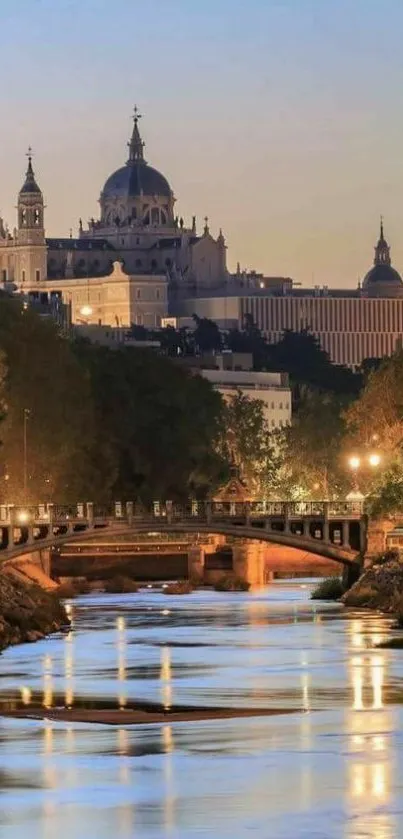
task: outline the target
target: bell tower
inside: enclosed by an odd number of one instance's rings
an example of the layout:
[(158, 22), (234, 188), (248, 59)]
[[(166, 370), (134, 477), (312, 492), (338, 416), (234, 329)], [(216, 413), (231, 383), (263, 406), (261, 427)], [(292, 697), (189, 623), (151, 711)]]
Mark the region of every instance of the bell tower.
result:
[(32, 290), (47, 277), (47, 264), (46, 245), (44, 225), (44, 203), (42, 193), (36, 181), (32, 165), (32, 151), (30, 147), (27, 154), (28, 158), (28, 166), (24, 183), (19, 193), (18, 198), (17, 266), (15, 281), (21, 289)]

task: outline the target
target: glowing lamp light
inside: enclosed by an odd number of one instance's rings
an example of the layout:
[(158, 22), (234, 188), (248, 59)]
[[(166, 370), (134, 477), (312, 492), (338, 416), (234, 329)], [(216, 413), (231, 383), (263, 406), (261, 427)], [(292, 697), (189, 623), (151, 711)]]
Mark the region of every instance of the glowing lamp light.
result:
[(93, 311), (92, 307), (89, 305), (84, 305), (80, 310), (80, 314), (84, 317), (88, 317), (92, 315)]
[(29, 515), (27, 511), (20, 511), (17, 516), (17, 519), (19, 523), (23, 524), (27, 523), (29, 519)]
[(369, 464), (373, 467), (377, 467), (380, 463), (381, 459), (380, 455), (376, 453), (372, 453), (369, 457)]
[(351, 469), (356, 470), (359, 468), (361, 462), (359, 457), (357, 456), (351, 456), (349, 460), (349, 465)]

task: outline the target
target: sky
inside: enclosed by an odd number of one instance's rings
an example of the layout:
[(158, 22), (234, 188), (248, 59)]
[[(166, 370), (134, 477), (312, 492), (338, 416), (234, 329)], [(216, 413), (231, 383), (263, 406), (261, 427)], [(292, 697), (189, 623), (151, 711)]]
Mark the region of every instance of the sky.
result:
[(133, 105), (140, 106), (146, 159), (167, 177), (177, 199), (176, 211), (190, 224), (195, 213), (201, 230), (207, 214), (213, 235), (222, 227), (227, 243), (230, 270), (237, 265), (273, 276), (289, 276), (304, 285), (355, 286), (371, 266), (382, 213), (394, 266), (403, 273), (403, 101), (402, 0), (176, 0), (0, 0), (0, 75), (1, 81), (0, 214), (14, 228), (16, 196), (25, 176), (27, 146), (33, 146), (35, 172), (46, 201), (46, 227), (48, 236), (76, 234), (79, 218), (98, 217), (98, 196), (107, 177), (126, 161)]

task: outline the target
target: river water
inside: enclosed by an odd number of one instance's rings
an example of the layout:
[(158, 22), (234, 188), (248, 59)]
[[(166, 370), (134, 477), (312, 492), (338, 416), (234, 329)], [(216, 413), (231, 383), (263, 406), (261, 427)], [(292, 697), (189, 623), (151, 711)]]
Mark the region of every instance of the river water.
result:
[(311, 581), (278, 582), (256, 593), (226, 594), (204, 591), (177, 598), (149, 589), (134, 595), (82, 597), (72, 603), (73, 629), (68, 634), (7, 650), (0, 658), (0, 707), (76, 705), (127, 708), (138, 702), (217, 707), (293, 709), (286, 715), (139, 726), (122, 726), (0, 718), (0, 839), (193, 839), (245, 839), (393, 839), (403, 836), (403, 651), (378, 649), (375, 645), (390, 634), (390, 619), (309, 601)]

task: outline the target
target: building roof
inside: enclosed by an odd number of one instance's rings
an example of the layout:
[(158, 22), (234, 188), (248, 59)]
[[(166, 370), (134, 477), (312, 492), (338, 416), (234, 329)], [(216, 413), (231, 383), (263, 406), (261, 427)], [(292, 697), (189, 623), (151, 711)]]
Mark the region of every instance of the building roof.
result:
[(50, 251), (60, 249), (68, 251), (74, 250), (83, 251), (98, 250), (96, 251), (104, 250), (115, 251), (114, 247), (108, 240), (101, 238), (95, 238), (91, 239), (87, 238), (65, 238), (60, 237), (56, 238), (46, 238), (46, 243)]
[(42, 195), (41, 191), (39, 187), (36, 182), (35, 177), (33, 170), (32, 163), (32, 157), (29, 149), (28, 158), (28, 166), (26, 174), (26, 178), (24, 183), (20, 191), (20, 196), (22, 195), (29, 194)]
[(152, 196), (156, 195), (168, 198), (171, 196), (171, 189), (168, 182), (164, 176), (155, 169), (150, 166), (144, 161), (128, 161), (128, 163), (113, 173), (107, 180), (102, 191), (102, 198), (125, 197), (123, 198), (137, 197), (141, 195)]

